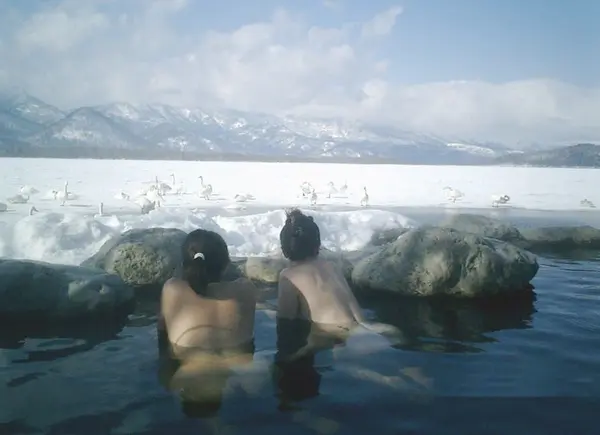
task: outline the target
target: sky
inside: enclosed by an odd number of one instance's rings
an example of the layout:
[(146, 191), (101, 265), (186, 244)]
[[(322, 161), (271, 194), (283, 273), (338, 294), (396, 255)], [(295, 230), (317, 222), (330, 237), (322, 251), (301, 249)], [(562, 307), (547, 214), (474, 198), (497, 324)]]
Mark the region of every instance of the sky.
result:
[(148, 103), (158, 102), (188, 107), (224, 107), (286, 115), (333, 118), (386, 125), (443, 136), (452, 140), (501, 142), (514, 146), (600, 140), (600, 29), (595, 22), (600, 15), (600, 2), (593, 0), (284, 0), (29, 0), (0, 2), (0, 88), (19, 88), (63, 109), (113, 102)]

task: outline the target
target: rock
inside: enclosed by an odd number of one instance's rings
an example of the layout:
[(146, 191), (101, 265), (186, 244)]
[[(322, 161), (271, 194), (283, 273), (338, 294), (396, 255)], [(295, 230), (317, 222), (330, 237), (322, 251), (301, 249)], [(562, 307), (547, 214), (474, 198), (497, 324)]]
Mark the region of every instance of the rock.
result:
[(558, 226), (554, 227), (549, 227), (523, 230), (523, 234), (525, 242), (518, 244), (526, 249), (540, 251), (549, 250), (553, 250), (600, 249), (600, 229), (588, 226), (563, 227)]
[(4, 259), (0, 259), (0, 317), (17, 319), (32, 315), (37, 320), (60, 320), (106, 316), (124, 312), (127, 313), (133, 308), (134, 290), (117, 276), (109, 274), (101, 270), (68, 265), (53, 264), (44, 262)]
[[(289, 261), (283, 256), (279, 249), (269, 255), (262, 257), (248, 257), (245, 264), (244, 271), (245, 276), (249, 279), (269, 284), (277, 284), (280, 272), (289, 265)], [(320, 257), (337, 263), (342, 269), (347, 279), (350, 279), (351, 274), (353, 267), (352, 263), (345, 258), (343, 254), (338, 253), (322, 248), (319, 255)]]
[(513, 292), (526, 289), (539, 268), (535, 255), (509, 243), (468, 233), (464, 233), (450, 228), (424, 227), (408, 231), (396, 241), (385, 246), (381, 250), (358, 262), (352, 273), (352, 283), (359, 287), (406, 295), (421, 296), (448, 295), (467, 298)]
[(248, 257), (245, 263), (245, 276), (249, 279), (264, 283), (274, 284), (278, 282), (279, 274), (289, 263), (287, 259), (286, 259), (281, 255), (271, 255), (263, 257)]
[(135, 287), (161, 287), (167, 279), (175, 275), (181, 264), (181, 247), (187, 235), (184, 231), (170, 228), (150, 228), (148, 229), (133, 229), (107, 241), (96, 254), (83, 262), (81, 266), (98, 268), (112, 274), (118, 275), (126, 283)]
[(221, 281), (234, 281), (240, 278), (245, 277), (245, 271), (246, 257), (231, 257), (231, 262), (226, 268), (221, 278)]
[(441, 223), (440, 227), (451, 228), (463, 232), (470, 233), (486, 237), (493, 238), (509, 242), (520, 241), (525, 240), (520, 231), (513, 225), (507, 222), (480, 215), (472, 214), (457, 214), (449, 217)]
[(398, 228), (382, 230), (374, 231), (374, 232), (367, 246), (381, 246), (395, 241), (400, 236), (409, 230), (409, 228), (405, 228), (401, 227), (403, 228)]

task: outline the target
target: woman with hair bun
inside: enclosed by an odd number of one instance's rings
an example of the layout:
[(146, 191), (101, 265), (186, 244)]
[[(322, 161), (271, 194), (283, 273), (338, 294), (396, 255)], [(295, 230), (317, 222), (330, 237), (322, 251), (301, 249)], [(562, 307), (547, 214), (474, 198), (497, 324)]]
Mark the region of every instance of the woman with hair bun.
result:
[(227, 245), (221, 236), (214, 232), (200, 229), (189, 233), (182, 247), (182, 278), (171, 278), (164, 284), (161, 297), (161, 314), (159, 324), (162, 328), (175, 356), (191, 350), (210, 350), (214, 352), (224, 351), (252, 345), (253, 340), (257, 290), (248, 279), (240, 279), (230, 282), (219, 282), (223, 273), (230, 262)]
[(280, 241), (283, 254), (290, 262), (290, 266), (280, 273), (278, 288), (278, 318), (283, 319), (301, 319), (322, 325), (341, 327), (348, 329), (363, 322), (360, 307), (341, 270), (334, 264), (319, 257), (321, 245), (320, 231), (312, 217), (305, 215), (297, 208), (287, 212), (286, 221), (280, 233)]

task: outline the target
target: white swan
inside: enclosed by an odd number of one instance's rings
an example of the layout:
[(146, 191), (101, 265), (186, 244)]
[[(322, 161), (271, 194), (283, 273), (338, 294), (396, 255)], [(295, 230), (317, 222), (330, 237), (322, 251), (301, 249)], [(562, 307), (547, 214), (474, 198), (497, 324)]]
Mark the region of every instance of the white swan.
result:
[(20, 188), (20, 193), (29, 196), (34, 195), (40, 192), (38, 191), (35, 187), (27, 185), (25, 185)]
[(210, 197), (213, 191), (212, 185), (210, 184), (207, 185), (202, 187), (202, 188), (199, 193), (199, 196), (207, 200), (210, 200)]
[(164, 198), (159, 190), (150, 190), (145, 196), (147, 199), (154, 203), (156, 207), (161, 207), (164, 202)]
[(364, 194), (362, 198), (361, 197), (360, 205), (365, 207), (369, 205), (369, 197), (366, 186), (364, 188), (363, 186)]
[(136, 204), (141, 208), (141, 213), (143, 214), (147, 214), (151, 211), (156, 209), (156, 203), (152, 201), (148, 198), (144, 196), (141, 196), (132, 201)]
[(234, 196), (234, 200), (237, 202), (245, 202), (250, 200), (254, 200), (255, 198), (253, 195), (249, 194), (237, 194)]
[(119, 199), (129, 201), (131, 196), (123, 191), (119, 191), (114, 197), (115, 199)]
[(317, 203), (318, 197), (316, 192), (314, 188), (313, 188), (311, 192), (310, 200), (310, 204), (313, 206), (315, 206)]
[(164, 195), (172, 190), (172, 187), (168, 184), (164, 182), (160, 181), (159, 182), (158, 176), (155, 176), (155, 187), (161, 195)]
[(595, 208), (596, 208), (595, 204), (591, 201), (587, 199), (582, 199), (584, 200), (580, 201), (580, 205), (584, 207)]
[(313, 185), (312, 187), (311, 183), (304, 181), (305, 182), (301, 183), (300, 188), (302, 193), (302, 197), (306, 197), (310, 195), (311, 195), (314, 190)]
[(55, 190), (53, 191), (54, 195), (54, 199), (62, 201), (61, 202), (61, 206), (65, 205), (66, 201), (71, 200), (77, 199), (78, 195), (68, 191), (68, 181), (65, 181), (64, 187), (62, 191), (57, 191)]
[(213, 192), (213, 188), (211, 184), (204, 184), (204, 180), (203, 176), (199, 176), (202, 188), (200, 191), (200, 196), (208, 200), (212, 194)]
[(338, 189), (336, 189), (335, 185), (331, 180), (328, 184), (328, 198), (331, 198), (331, 195), (338, 193)]
[(505, 204), (509, 202), (510, 201), (510, 197), (508, 195), (504, 194), (505, 195), (492, 195), (491, 198), (492, 203), (492, 207), (497, 207), (501, 204)]
[(0, 202), (0, 212), (6, 212), (8, 209), (8, 205), (4, 203)]
[(37, 212), (39, 212), (39, 211), (35, 206), (31, 206), (30, 211), (29, 209), (29, 214), (30, 216)]
[(455, 189), (449, 186), (447, 186), (442, 190), (446, 193), (447, 199), (453, 203), (455, 203), (457, 199), (460, 199), (464, 197), (464, 193), (457, 189)]
[(172, 179), (172, 187), (174, 191), (174, 194), (181, 195), (182, 195), (187, 192), (186, 191), (185, 185), (182, 183), (176, 184), (175, 174), (171, 173), (170, 175)]
[(347, 193), (348, 187), (346, 180), (343, 185), (338, 189), (338, 192), (343, 195), (345, 195)]
[(8, 200), (7, 201), (12, 204), (26, 204), (29, 200), (29, 195), (18, 194), (14, 196), (6, 199)]

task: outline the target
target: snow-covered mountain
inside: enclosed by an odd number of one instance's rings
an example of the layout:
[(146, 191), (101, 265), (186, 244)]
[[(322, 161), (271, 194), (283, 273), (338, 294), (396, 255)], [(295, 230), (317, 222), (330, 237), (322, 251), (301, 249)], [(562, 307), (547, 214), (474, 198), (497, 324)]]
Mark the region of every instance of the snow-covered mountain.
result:
[(80, 150), (93, 149), (100, 153), (119, 155), (119, 151), (139, 151), (141, 157), (146, 153), (182, 153), (204, 155), (244, 155), (249, 156), (346, 159), (365, 158), (389, 159), (396, 162), (442, 164), (484, 163), (507, 151), (501, 147), (476, 144), (469, 145), (427, 134), (402, 130), (391, 127), (350, 121), (283, 117), (230, 110), (204, 110), (200, 108), (181, 108), (162, 104), (142, 105), (120, 103), (78, 108), (67, 113), (23, 92), (16, 95), (0, 97), (0, 137), (4, 138), (0, 146), (8, 140), (21, 141), (33, 150), (72, 150), (75, 156)]

